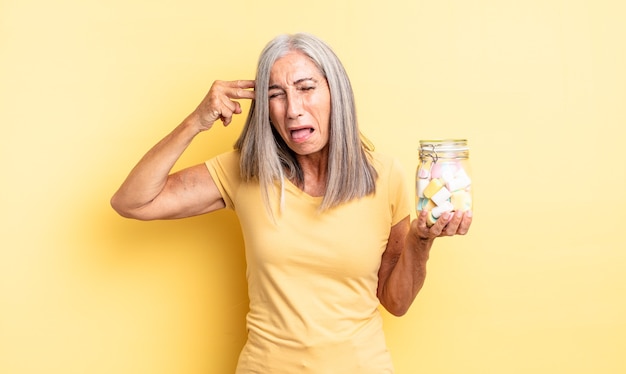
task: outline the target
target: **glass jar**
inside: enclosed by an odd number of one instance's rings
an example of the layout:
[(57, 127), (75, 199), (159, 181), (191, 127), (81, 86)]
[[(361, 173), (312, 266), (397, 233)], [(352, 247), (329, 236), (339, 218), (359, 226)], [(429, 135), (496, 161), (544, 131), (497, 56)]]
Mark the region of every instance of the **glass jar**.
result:
[(420, 140), (419, 157), (419, 162), (416, 173), (416, 210), (418, 214), (423, 210), (429, 211), (427, 222), (428, 226), (432, 226), (440, 216), (446, 212), (463, 211), (468, 211), (472, 209), (472, 183), (469, 165), (469, 150), (466, 139), (445, 139), (443, 140)]

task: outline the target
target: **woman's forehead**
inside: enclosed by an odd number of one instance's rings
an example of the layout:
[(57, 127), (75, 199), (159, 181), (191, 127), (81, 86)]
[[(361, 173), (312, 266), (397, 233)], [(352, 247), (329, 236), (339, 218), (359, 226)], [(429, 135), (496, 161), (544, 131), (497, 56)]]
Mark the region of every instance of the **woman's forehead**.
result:
[(300, 51), (291, 51), (286, 54), (275, 61), (270, 71), (270, 85), (283, 84), (288, 84), (293, 85), (303, 81), (313, 79), (317, 80), (323, 75), (317, 66), (310, 57)]

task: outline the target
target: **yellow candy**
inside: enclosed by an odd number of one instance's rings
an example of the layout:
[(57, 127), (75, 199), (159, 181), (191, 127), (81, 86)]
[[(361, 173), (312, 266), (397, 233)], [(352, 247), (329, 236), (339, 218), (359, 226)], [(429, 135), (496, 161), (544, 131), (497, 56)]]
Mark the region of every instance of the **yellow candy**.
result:
[(472, 205), (472, 198), (469, 192), (463, 190), (459, 190), (452, 193), (450, 200), (453, 206), (455, 211), (467, 211), (471, 209)]
[(443, 187), (445, 183), (441, 179), (437, 178), (435, 178), (430, 181), (430, 182), (426, 187), (423, 192), (424, 196), (429, 199)]
[(432, 226), (437, 220), (437, 218), (433, 217), (433, 215), (429, 213), (427, 216), (426, 223), (428, 227)]

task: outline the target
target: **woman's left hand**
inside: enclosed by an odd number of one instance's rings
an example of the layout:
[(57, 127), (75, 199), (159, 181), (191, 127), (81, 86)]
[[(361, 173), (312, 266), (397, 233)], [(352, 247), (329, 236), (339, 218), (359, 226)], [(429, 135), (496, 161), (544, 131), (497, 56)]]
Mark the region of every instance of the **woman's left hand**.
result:
[(414, 229), (418, 238), (423, 240), (427, 240), (445, 236), (464, 235), (468, 233), (472, 220), (472, 211), (464, 212), (461, 211), (445, 213), (430, 227), (427, 226), (428, 211), (421, 211), (417, 219), (413, 221)]

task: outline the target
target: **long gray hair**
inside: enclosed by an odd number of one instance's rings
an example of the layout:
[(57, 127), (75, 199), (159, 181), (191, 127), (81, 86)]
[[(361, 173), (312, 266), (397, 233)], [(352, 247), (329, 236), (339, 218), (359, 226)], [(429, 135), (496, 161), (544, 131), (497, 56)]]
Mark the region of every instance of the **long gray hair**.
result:
[(375, 182), (377, 174), (368, 157), (368, 153), (373, 150), (373, 146), (363, 137), (358, 128), (353, 90), (346, 72), (339, 59), (327, 44), (315, 36), (305, 33), (289, 35), (280, 35), (268, 43), (260, 55), (257, 67), (255, 93), (245, 125), (234, 147), (241, 152), (240, 164), (243, 181), (258, 180), (261, 187), (266, 207), (273, 216), (274, 210), (271, 206), (269, 197), (271, 188), (279, 187), (279, 211), (283, 205), (283, 181), (285, 177), (299, 183), (303, 183), (303, 172), (293, 153), (270, 123), (268, 89), (271, 69), (275, 61), (291, 51), (300, 51), (312, 60), (326, 79), (330, 90), (331, 103), (328, 168), (327, 173), (326, 190), (320, 206), (320, 211), (330, 209), (350, 200), (363, 197), (375, 192)]

